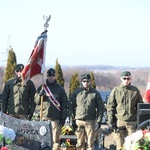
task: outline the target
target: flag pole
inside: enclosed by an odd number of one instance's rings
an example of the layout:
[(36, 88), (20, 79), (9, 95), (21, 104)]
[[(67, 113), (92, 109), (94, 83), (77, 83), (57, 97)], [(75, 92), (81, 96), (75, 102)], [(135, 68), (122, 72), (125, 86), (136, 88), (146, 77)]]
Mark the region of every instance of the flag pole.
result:
[[(44, 90), (44, 76), (43, 73), (44, 75), (45, 66), (45, 62), (46, 58), (45, 60), (46, 56), (46, 46), (47, 38), (44, 42), (44, 54), (43, 61), (44, 61), (42, 65), (43, 65), (42, 68), (42, 90)], [(49, 23), (48, 22), (50, 21), (51, 17), (51, 15), (47, 16), (43, 16), (43, 20), (45, 21), (44, 26), (44, 32), (47, 32), (47, 28), (49, 27)], [(42, 94), (41, 98), (40, 113), (40, 122), (42, 120), (43, 114), (42, 109), (43, 111), (43, 101), (44, 97)]]

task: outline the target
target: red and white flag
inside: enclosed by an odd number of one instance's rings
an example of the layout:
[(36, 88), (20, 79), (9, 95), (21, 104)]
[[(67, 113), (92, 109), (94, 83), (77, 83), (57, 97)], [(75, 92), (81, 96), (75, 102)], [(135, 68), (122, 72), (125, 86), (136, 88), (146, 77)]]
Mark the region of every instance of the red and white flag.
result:
[(145, 93), (143, 97), (143, 102), (146, 103), (150, 103), (150, 76), (149, 74), (148, 82)]
[(22, 71), (22, 78), (24, 83), (26, 83), (29, 79), (38, 74), (43, 74), (44, 69), (45, 65), (45, 45), (47, 38), (47, 30), (45, 30), (37, 39), (35, 43), (35, 45), (30, 57), (27, 64)]

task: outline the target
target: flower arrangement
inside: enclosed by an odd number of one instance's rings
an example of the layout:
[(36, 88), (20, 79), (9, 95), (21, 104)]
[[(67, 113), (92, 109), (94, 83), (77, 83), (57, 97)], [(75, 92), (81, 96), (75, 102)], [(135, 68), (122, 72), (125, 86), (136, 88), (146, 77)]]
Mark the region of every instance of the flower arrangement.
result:
[(65, 140), (66, 141), (61, 144), (61, 148), (67, 150), (75, 150), (75, 146), (73, 145), (71, 145), (71, 140), (69, 138)]
[(14, 142), (14, 140), (16, 136), (16, 135), (13, 129), (8, 128), (1, 125), (0, 126), (0, 140), (1, 142), (4, 138), (5, 139), (6, 144), (10, 144), (13, 140)]
[(148, 129), (144, 129), (146, 130), (138, 130), (134, 133), (131, 135), (126, 137), (125, 140), (124, 146), (125, 148), (123, 149), (128, 150), (150, 150), (150, 130)]
[(74, 132), (73, 127), (68, 124), (65, 124), (61, 129), (61, 134), (64, 135), (74, 135)]

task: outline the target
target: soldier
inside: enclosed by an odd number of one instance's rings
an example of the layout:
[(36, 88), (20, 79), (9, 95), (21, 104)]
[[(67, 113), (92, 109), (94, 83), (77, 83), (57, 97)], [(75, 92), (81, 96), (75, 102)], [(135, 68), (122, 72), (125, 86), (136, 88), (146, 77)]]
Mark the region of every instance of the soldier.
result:
[(42, 120), (46, 121), (50, 121), (52, 126), (53, 144), (53, 150), (59, 150), (60, 146), (59, 141), (59, 137), (61, 133), (61, 128), (64, 124), (67, 116), (68, 101), (66, 93), (63, 87), (57, 83), (56, 78), (56, 73), (54, 69), (52, 68), (51, 68), (47, 71), (47, 75), (46, 84), (44, 84), (44, 90), (42, 90), (42, 85), (38, 88), (36, 93), (35, 96), (35, 100), (38, 106), (39, 105), (41, 104), (41, 96), (43, 96), (43, 105)]
[[(91, 83), (91, 78), (89, 74), (83, 74), (82, 77), (82, 87), (74, 91), (70, 99), (70, 105), (69, 109), (70, 113), (70, 117), (74, 120), (77, 126), (76, 132), (77, 140), (77, 146), (76, 144), (77, 150), (94, 150), (94, 138), (95, 130), (97, 130), (100, 128), (103, 115), (103, 112), (104, 108), (101, 96), (99, 92), (93, 88), (90, 87)], [(84, 145), (87, 144), (87, 146)], [(86, 140), (86, 144), (85, 142)]]
[(15, 75), (15, 77), (11, 79), (8, 80), (5, 85), (2, 94), (2, 112), (7, 114), (16, 118), (22, 119), (26, 119), (31, 120), (32, 117), (35, 109), (36, 104), (34, 102), (34, 97), (36, 90), (34, 84), (31, 80), (28, 80), (26, 84), (24, 85), (22, 85), (21, 73), (24, 68), (24, 65), (22, 64), (17, 64), (14, 69)]
[(108, 125), (111, 130), (114, 128), (116, 131), (115, 135), (116, 135), (117, 146), (117, 150), (121, 150), (123, 146), (124, 142), (124, 138), (127, 136), (126, 133), (127, 130), (129, 136), (130, 135), (134, 132), (135, 132), (137, 120), (137, 103), (143, 102), (142, 101), (142, 97), (138, 88), (132, 85), (131, 84), (131, 73), (128, 71), (124, 71), (121, 75), (121, 83), (120, 85), (113, 88), (109, 97), (107, 104)]

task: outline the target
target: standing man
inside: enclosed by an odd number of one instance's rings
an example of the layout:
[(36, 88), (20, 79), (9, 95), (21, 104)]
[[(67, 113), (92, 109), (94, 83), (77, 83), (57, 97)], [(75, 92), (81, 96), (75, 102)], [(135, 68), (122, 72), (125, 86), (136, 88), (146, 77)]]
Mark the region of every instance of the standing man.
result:
[(121, 84), (118, 86), (114, 87), (111, 93), (107, 103), (107, 108), (108, 122), (107, 122), (110, 129), (114, 129), (117, 130), (116, 135), (117, 146), (117, 150), (121, 150), (121, 147), (122, 149), (124, 143), (124, 139), (127, 135), (126, 134), (126, 130), (128, 133), (128, 135), (130, 135), (134, 132), (135, 132), (137, 120), (137, 103), (143, 102), (142, 101), (142, 97), (138, 88), (132, 85), (131, 84), (131, 73), (128, 71), (124, 71), (121, 75)]
[[(103, 115), (103, 110), (104, 108), (101, 96), (99, 92), (93, 88), (90, 87), (91, 83), (91, 78), (89, 74), (83, 74), (82, 77), (82, 87), (76, 90), (75, 90), (70, 99), (70, 116), (75, 122), (77, 126), (76, 134), (77, 138), (77, 146), (76, 144), (77, 150), (94, 150), (94, 142), (95, 130), (97, 130), (100, 128)], [(86, 147), (85, 145), (86, 143)]]
[(38, 88), (35, 96), (35, 100), (38, 105), (40, 105), (41, 100), (41, 96), (43, 96), (43, 105), (42, 116), (42, 120), (49, 121), (50, 121), (52, 126), (53, 144), (53, 150), (60, 150), (59, 137), (61, 133), (61, 128), (64, 124), (67, 116), (68, 101), (66, 93), (63, 87), (57, 83), (56, 78), (56, 73), (54, 69), (52, 68), (51, 68), (47, 71), (47, 75), (46, 84), (44, 84), (44, 90), (42, 90), (42, 85)]
[(34, 97), (36, 90), (34, 84), (31, 80), (28, 80), (26, 84), (22, 86), (21, 73), (24, 68), (24, 65), (22, 64), (17, 64), (14, 69), (15, 75), (15, 77), (11, 79), (8, 80), (5, 85), (2, 94), (2, 112), (7, 114), (16, 118), (22, 119), (26, 119), (31, 120), (32, 117), (35, 109), (36, 104), (34, 102)]

